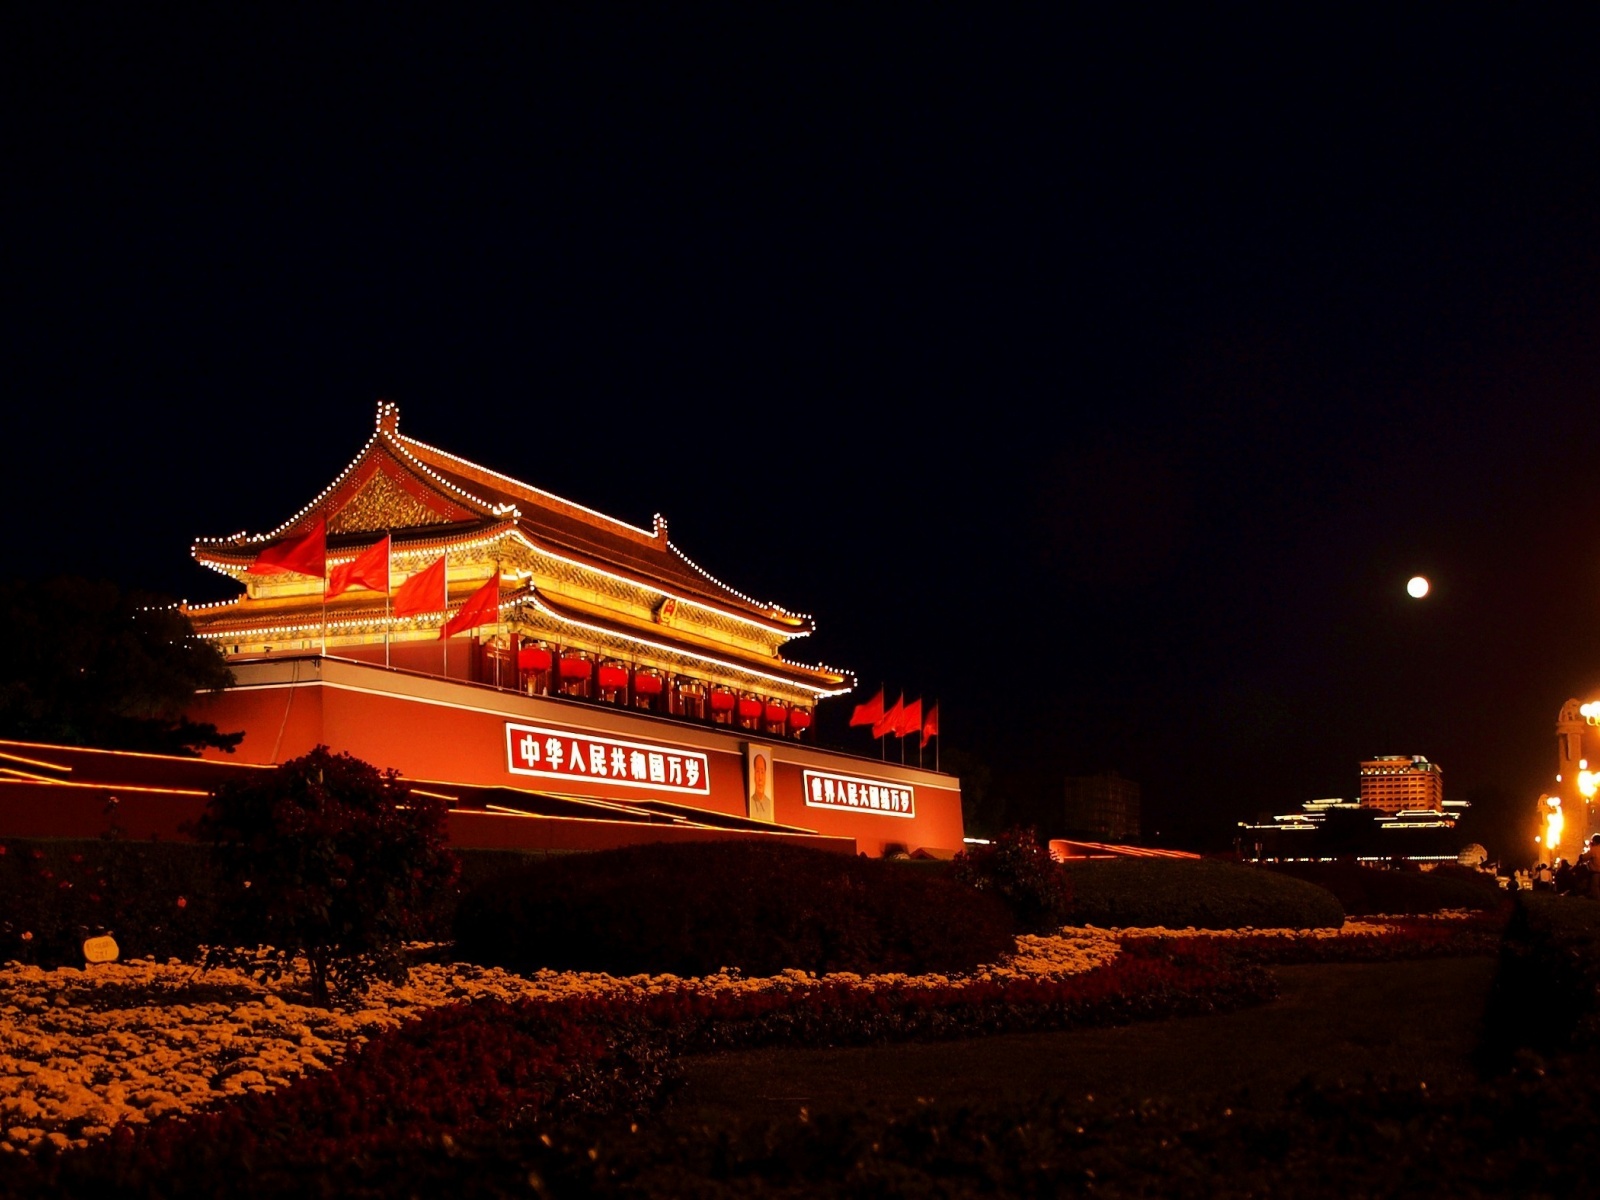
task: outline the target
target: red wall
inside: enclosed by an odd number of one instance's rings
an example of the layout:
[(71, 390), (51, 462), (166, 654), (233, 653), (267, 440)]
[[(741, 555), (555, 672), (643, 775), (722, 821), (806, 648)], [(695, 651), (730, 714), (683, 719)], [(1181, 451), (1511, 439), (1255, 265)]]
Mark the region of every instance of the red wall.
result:
[[(394, 767), (408, 778), (550, 791), (622, 801), (653, 798), (727, 814), (745, 815), (744, 732), (675, 723), (618, 710), (431, 678), (341, 660), (308, 658), (234, 666), (240, 686), (200, 699), (190, 715), (247, 734), (234, 758), (248, 762), (283, 762), (322, 743), (384, 767)], [(756, 739), (773, 752), (776, 821), (834, 837), (853, 839), (861, 851), (878, 856), (891, 844), (953, 853), (962, 847), (959, 781), (949, 776), (793, 743)], [(627, 787), (580, 779), (558, 781), (513, 774), (507, 764), (505, 724), (507, 720), (568, 727), (608, 737), (694, 749), (708, 756), (710, 797)], [(913, 818), (806, 806), (801, 771), (806, 767), (914, 787), (916, 812)]]

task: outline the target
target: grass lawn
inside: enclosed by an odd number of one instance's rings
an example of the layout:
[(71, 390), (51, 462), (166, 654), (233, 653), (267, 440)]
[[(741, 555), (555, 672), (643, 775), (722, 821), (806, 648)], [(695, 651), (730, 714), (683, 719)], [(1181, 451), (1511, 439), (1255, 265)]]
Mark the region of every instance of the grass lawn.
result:
[(684, 1084), (657, 1119), (668, 1124), (695, 1125), (794, 1120), (803, 1105), (812, 1115), (875, 1106), (909, 1110), (927, 1098), (954, 1105), (1086, 1095), (1134, 1100), (1209, 1097), (1236, 1103), (1243, 1092), (1256, 1104), (1275, 1104), (1305, 1076), (1324, 1083), (1395, 1079), (1441, 1086), (1469, 1082), (1494, 962), (1489, 956), (1390, 962), (1300, 965), (1274, 968), (1282, 990), (1278, 1000), (1228, 1013), (1052, 1033), (1002, 1035), (950, 1042), (835, 1049), (774, 1048), (691, 1057), (684, 1062)]

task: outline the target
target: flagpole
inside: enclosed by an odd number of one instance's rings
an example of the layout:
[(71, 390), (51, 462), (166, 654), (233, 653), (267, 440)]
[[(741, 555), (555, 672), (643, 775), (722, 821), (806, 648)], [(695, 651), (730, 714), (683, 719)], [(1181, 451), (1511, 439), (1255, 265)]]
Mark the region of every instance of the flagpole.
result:
[(449, 617), (448, 606), (448, 554), (447, 549), (442, 556), (444, 567), (442, 574), (443, 578), (443, 610), (441, 620), (442, 663), (444, 678), (448, 679), (448, 621)]
[[(880, 761), (886, 761), (886, 743), (887, 731), (880, 739)], [(880, 683), (880, 695), (886, 696), (886, 681)]]
[(385, 609), (385, 630), (384, 639), (386, 668), (391, 667), (390, 652), (390, 640), (392, 624), (391, 600), (392, 594), (392, 530), (386, 530)]

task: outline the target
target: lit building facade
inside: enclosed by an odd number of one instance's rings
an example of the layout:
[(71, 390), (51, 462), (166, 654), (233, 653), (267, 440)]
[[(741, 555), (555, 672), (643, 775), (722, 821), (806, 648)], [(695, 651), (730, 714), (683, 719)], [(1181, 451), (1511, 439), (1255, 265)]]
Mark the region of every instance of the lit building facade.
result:
[(1064, 828), (1071, 834), (1079, 836), (1087, 835), (1102, 840), (1119, 842), (1138, 839), (1140, 832), (1140, 789), (1137, 783), (1113, 771), (1094, 775), (1067, 777), (1064, 790)]
[(1360, 764), (1360, 806), (1389, 813), (1408, 811), (1442, 812), (1445, 808), (1441, 767), (1419, 755), (1391, 755), (1365, 760)]
[[(500, 789), (494, 806), (506, 820), (491, 844), (548, 845), (534, 823), (556, 798), (601, 821), (610, 809), (742, 830), (845, 839), (871, 855), (892, 844), (949, 855), (962, 847), (959, 782), (949, 775), (813, 746), (816, 704), (848, 693), (856, 682), (847, 670), (789, 660), (784, 647), (813, 632), (812, 617), (752, 598), (702, 569), (669, 540), (664, 517), (641, 529), (399, 433), (399, 409), (383, 403), (372, 435), (347, 467), (313, 500), (268, 534), (199, 539), (192, 549), (195, 560), (241, 584), (243, 594), (231, 601), (185, 608), (198, 633), (221, 648), (236, 675), (236, 686), (196, 702), (195, 717), (246, 733), (235, 760), (274, 764), (326, 743), (440, 788)], [(360, 587), (325, 600), (325, 579), (284, 570), (259, 574), (258, 556), (320, 527), (325, 529), (326, 569), (333, 572), (386, 544), (389, 593)], [(403, 582), (438, 570), (439, 601), (427, 611), (397, 615), (392, 597)], [(440, 637), (448, 616), (488, 587), (491, 619), (456, 636)], [(770, 780), (770, 797), (751, 794), (757, 780)]]

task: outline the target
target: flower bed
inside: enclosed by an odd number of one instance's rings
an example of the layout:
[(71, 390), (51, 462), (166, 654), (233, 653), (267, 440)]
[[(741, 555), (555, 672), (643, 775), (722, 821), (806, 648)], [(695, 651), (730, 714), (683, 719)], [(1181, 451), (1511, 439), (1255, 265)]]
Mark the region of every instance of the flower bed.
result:
[(376, 985), (359, 1003), (329, 1010), (308, 1005), (294, 989), (272, 990), (242, 972), (140, 962), (51, 971), (14, 964), (0, 971), (0, 1149), (83, 1146), (116, 1126), (200, 1111), (228, 1100), (271, 1092), (341, 1060), (350, 1051), (436, 1007), (491, 1001), (512, 1005), (615, 1001), (614, 1009), (664, 1029), (677, 1024), (680, 1049), (764, 1042), (934, 1037), (1156, 1015), (1262, 998), (1264, 986), (1259, 976), (1240, 981), (1227, 962), (1342, 961), (1472, 952), (1492, 932), (1479, 916), (1351, 922), (1342, 930), (1062, 930), (1057, 936), (1021, 936), (1011, 957), (969, 975), (812, 975), (796, 970), (749, 980), (731, 971), (693, 979), (540, 971), (527, 976), (456, 963), (415, 966), (407, 986)]
[(892, 1039), (957, 1036), (1211, 1011), (1269, 998), (1276, 989), (1264, 971), (1230, 965), (1206, 947), (1191, 947), (1178, 956), (1123, 949), (1109, 958), (1105, 937), (1087, 936), (1084, 956), (1036, 944), (1022, 969), (1015, 962), (969, 978), (811, 976), (795, 973), (768, 979), (637, 980), (630, 986), (574, 987), (558, 998), (450, 1004), (376, 1036), (336, 1067), (273, 1090), (245, 1089), (251, 1094), (189, 1118), (123, 1125), (84, 1152), (44, 1156), (26, 1169), (73, 1192), (106, 1188), (143, 1190), (156, 1180), (176, 1193), (251, 1169), (261, 1190), (292, 1190), (298, 1178), (341, 1192), (338, 1177), (418, 1148), (528, 1122), (566, 1103), (588, 1111), (618, 1102), (637, 1103), (655, 1088), (668, 1053), (777, 1043), (846, 1044)]
[[(464, 964), (417, 965), (404, 987), (378, 983), (356, 1004), (327, 1009), (308, 1004), (293, 988), (273, 990), (241, 970), (217, 969), (200, 974), (191, 965), (138, 961), (50, 971), (13, 963), (0, 970), (0, 1151), (86, 1144), (115, 1125), (203, 1109), (227, 1098), (280, 1088), (306, 1072), (334, 1064), (349, 1048), (436, 1007), (474, 1001), (527, 1002), (611, 998), (636, 1002), (662, 994), (753, 995), (843, 987), (871, 992), (889, 988), (936, 989), (958, 986), (951, 976), (842, 975), (819, 978), (797, 970), (754, 980), (726, 972), (689, 980), (666, 975), (625, 977), (544, 970), (527, 976)], [(970, 977), (973, 984), (1058, 979), (1105, 966), (1117, 957), (1117, 941), (1102, 931), (1065, 931), (1059, 937), (1019, 937), (1015, 955)]]

